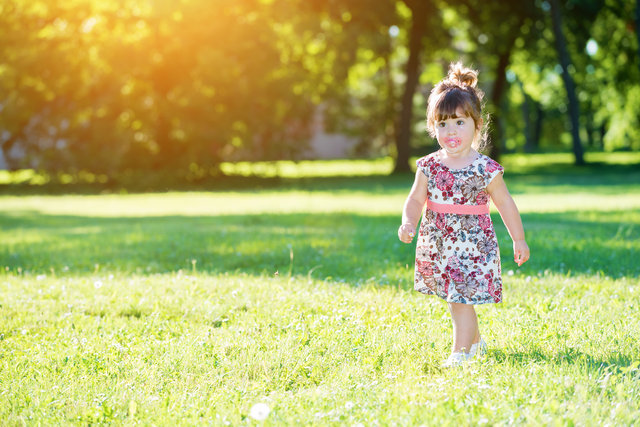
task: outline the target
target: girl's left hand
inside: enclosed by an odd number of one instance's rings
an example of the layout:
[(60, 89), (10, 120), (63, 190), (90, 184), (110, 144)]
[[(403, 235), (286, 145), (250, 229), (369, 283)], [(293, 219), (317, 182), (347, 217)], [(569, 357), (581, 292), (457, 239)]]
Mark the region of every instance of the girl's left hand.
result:
[(514, 261), (520, 266), (528, 260), (530, 256), (530, 251), (528, 246), (525, 240), (517, 240), (513, 242), (514, 256)]

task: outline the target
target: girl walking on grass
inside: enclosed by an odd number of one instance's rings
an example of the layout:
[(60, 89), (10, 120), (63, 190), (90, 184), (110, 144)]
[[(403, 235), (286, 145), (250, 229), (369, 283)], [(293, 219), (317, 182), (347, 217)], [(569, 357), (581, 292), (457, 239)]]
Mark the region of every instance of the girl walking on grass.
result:
[(519, 212), (502, 178), (503, 166), (479, 152), (486, 143), (486, 128), (482, 110), (483, 93), (477, 86), (477, 72), (457, 63), (451, 65), (448, 76), (436, 85), (429, 96), (427, 112), (427, 128), (431, 136), (436, 138), (441, 149), (418, 160), (415, 180), (404, 206), (401, 226), (398, 231), (399, 240), (411, 244), (424, 207), (419, 229), (416, 252), (414, 289), (422, 293), (437, 296), (447, 301), (453, 324), (453, 341), (451, 354), (444, 363), (445, 367), (457, 366), (486, 352), (486, 345), (480, 334), (474, 305), (502, 302), (502, 283), (499, 250), (495, 233), (489, 213), (489, 201), (493, 200), (513, 240), (514, 260), (520, 266), (529, 259), (529, 253)]

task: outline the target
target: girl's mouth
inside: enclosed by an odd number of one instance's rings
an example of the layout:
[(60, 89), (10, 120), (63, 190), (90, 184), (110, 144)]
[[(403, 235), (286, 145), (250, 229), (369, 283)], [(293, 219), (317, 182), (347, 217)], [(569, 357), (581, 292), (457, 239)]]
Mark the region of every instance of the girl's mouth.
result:
[(445, 141), (448, 146), (452, 148), (457, 148), (460, 144), (461, 143), (460, 139), (454, 138), (450, 138)]

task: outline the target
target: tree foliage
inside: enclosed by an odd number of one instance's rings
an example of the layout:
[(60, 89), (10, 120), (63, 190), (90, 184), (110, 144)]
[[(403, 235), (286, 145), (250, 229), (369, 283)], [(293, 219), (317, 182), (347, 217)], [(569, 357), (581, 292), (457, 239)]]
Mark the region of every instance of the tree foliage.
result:
[(277, 43), (286, 36), (268, 4), (251, 0), (202, 2), (76, 0), (53, 5), (44, 1), (14, 1), (2, 5), (3, 34), (2, 99), (5, 156), (18, 143), (21, 149), (19, 162), (51, 168), (80, 167), (98, 171), (111, 171), (131, 168), (154, 169), (184, 169), (192, 165), (207, 168), (243, 149), (257, 150), (264, 159), (290, 156), (307, 136), (305, 122), (309, 120), (313, 103), (304, 90), (308, 80), (302, 52), (293, 52), (292, 59)]
[[(172, 171), (197, 175), (216, 174), (221, 160), (300, 158), (311, 136), (315, 114), (322, 109), (327, 131), (345, 133), (360, 138), (355, 155), (393, 155), (398, 158), (396, 170), (407, 170), (412, 147), (427, 143), (422, 119), (429, 88), (442, 77), (449, 62), (460, 59), (479, 69), (493, 119), (494, 155), (503, 150), (571, 147), (567, 97), (563, 88), (548, 1), (524, 3), (466, 0), (439, 1), (389, 0), (374, 2), (363, 0), (64, 0), (6, 0), (0, 4), (0, 142), (4, 159), (12, 168), (35, 167), (39, 169), (112, 173), (134, 169)], [(574, 83), (581, 113), (578, 133), (591, 149), (640, 149), (640, 69), (637, 3), (618, 0), (556, 0), (563, 17), (567, 51), (573, 62), (564, 66)]]

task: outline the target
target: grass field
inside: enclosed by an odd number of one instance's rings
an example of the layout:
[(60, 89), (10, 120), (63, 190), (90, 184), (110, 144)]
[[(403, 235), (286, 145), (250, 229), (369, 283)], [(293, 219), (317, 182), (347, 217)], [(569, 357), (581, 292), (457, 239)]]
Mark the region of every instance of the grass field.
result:
[(262, 402), (269, 408), (264, 424), (371, 425), (549, 424), (570, 425), (634, 425), (640, 417), (640, 262), (640, 167), (623, 155), (596, 158), (597, 165), (575, 169), (564, 156), (540, 155), (525, 160), (517, 156), (505, 157), (505, 178), (522, 213), (533, 257), (519, 269), (513, 262), (509, 238), (497, 212), (493, 213), (502, 252), (504, 280), (504, 304), (479, 307), (481, 330), (490, 348), (485, 360), (460, 369), (442, 370), (439, 366), (449, 352), (451, 327), (444, 302), (411, 291), (414, 246), (401, 244), (395, 235), (412, 176), (383, 176), (384, 162), (357, 165), (363, 172), (351, 178), (341, 176), (349, 163), (327, 162), (324, 173), (312, 173), (309, 165), (279, 167), (285, 179), (211, 191), (126, 194), (46, 195), (46, 188), (21, 194), (11, 187), (0, 199), (0, 419), (5, 425), (100, 424), (246, 425), (258, 423), (251, 408)]

